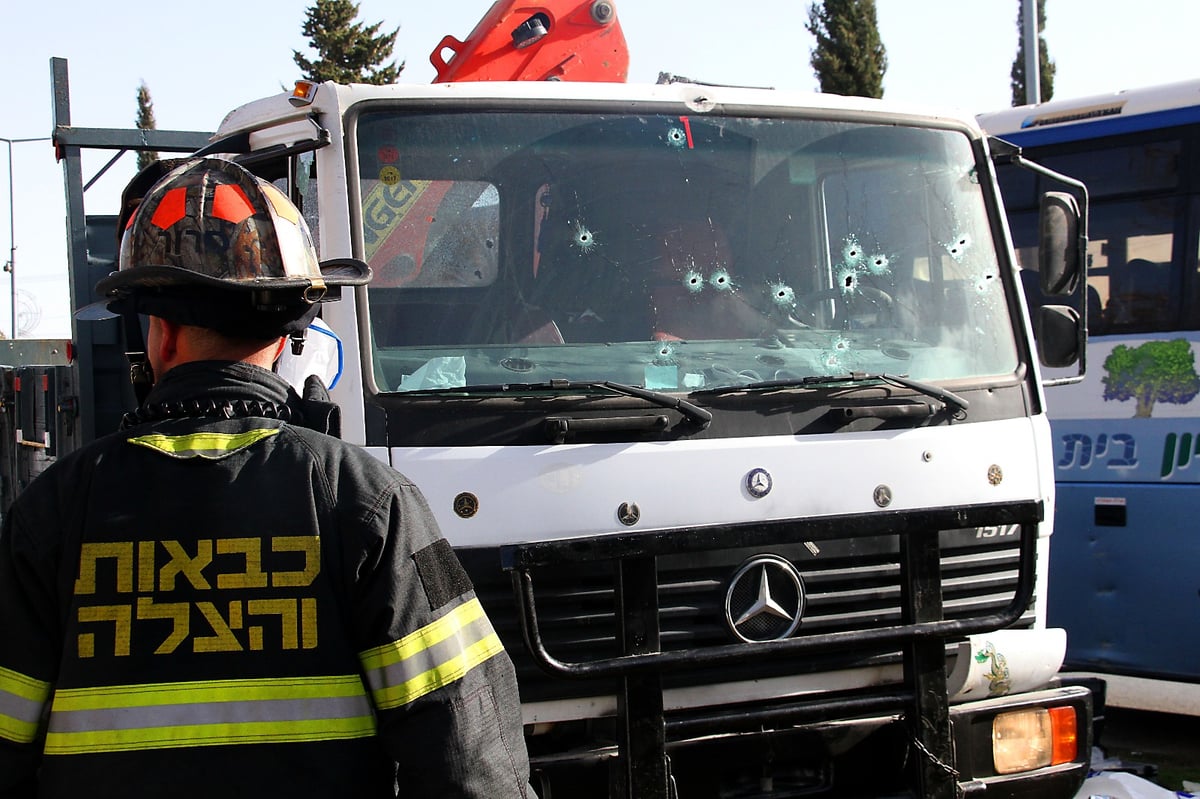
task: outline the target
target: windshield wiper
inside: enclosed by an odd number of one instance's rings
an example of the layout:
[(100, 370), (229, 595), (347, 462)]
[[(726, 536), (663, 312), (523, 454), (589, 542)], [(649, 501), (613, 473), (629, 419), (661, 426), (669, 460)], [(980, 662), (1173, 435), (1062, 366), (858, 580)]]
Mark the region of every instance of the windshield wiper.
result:
[(701, 391), (705, 393), (724, 393), (748, 390), (765, 390), (777, 388), (800, 388), (843, 383), (854, 383), (870, 381), (880, 381), (894, 385), (911, 389), (963, 411), (969, 408), (969, 401), (962, 396), (936, 385), (912, 379), (906, 376), (884, 373), (852, 372), (838, 375), (814, 375), (802, 377), (760, 381), (711, 389)]
[(548, 381), (529, 383), (514, 383), (480, 384), (431, 389), (422, 389), (402, 393), (410, 395), (449, 394), (459, 393), (482, 394), (520, 393), (539, 391), (567, 392), (572, 391), (604, 389), (620, 395), (641, 399), (663, 408), (677, 410), (687, 419), (702, 429), (706, 428), (712, 420), (712, 413), (706, 409), (679, 397), (641, 387), (610, 381), (573, 381), (565, 379), (553, 379)]
[(573, 385), (594, 388), (598, 387), (607, 389), (615, 393), (645, 400), (664, 408), (677, 410), (685, 417), (703, 429), (709, 425), (713, 417), (711, 412), (684, 399), (660, 392), (626, 384), (609, 381), (587, 381)]

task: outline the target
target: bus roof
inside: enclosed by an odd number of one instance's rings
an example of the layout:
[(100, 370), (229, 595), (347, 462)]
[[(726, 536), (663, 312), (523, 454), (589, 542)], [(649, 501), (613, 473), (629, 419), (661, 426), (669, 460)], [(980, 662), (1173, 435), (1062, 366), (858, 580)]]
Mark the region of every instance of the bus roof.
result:
[(1032, 146), (1072, 141), (1168, 127), (1200, 121), (1200, 79), (1071, 99), (1059, 100), (980, 114), (977, 118), (980, 124), (988, 133), (1022, 146)]

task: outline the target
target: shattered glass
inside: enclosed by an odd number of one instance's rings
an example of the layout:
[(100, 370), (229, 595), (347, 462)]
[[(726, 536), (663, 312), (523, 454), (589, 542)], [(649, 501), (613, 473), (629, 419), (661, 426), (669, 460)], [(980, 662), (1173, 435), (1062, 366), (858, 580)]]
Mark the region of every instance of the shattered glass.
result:
[(512, 382), (608, 380), (677, 393), (761, 381), (862, 371), (902, 373), (927, 382), (1011, 375), (1017, 367), (1010, 280), (1003, 279), (970, 140), (960, 131), (786, 117), (509, 112), (413, 114), (384, 110), (363, 113), (357, 123), (360, 243), (376, 276), (368, 291), (374, 385), (381, 391), (432, 390)]

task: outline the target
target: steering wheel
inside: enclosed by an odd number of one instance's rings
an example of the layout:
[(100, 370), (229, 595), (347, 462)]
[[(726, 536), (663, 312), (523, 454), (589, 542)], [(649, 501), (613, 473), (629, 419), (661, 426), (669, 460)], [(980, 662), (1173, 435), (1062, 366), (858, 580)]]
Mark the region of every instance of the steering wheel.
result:
[(796, 302), (795, 315), (801, 322), (813, 326), (818, 319), (818, 307), (820, 303), (834, 300), (834, 318), (839, 320), (881, 313), (891, 320), (894, 304), (893, 296), (883, 290), (872, 286), (860, 285), (848, 292), (837, 286), (797, 297)]

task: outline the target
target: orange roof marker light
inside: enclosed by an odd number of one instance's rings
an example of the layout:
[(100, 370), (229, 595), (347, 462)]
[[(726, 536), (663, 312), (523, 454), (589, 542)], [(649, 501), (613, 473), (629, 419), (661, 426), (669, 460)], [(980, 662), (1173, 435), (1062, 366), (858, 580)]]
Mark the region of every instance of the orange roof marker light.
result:
[(293, 106), (300, 107), (309, 105), (313, 102), (318, 86), (316, 82), (305, 80), (296, 80), (292, 94), (288, 99)]

